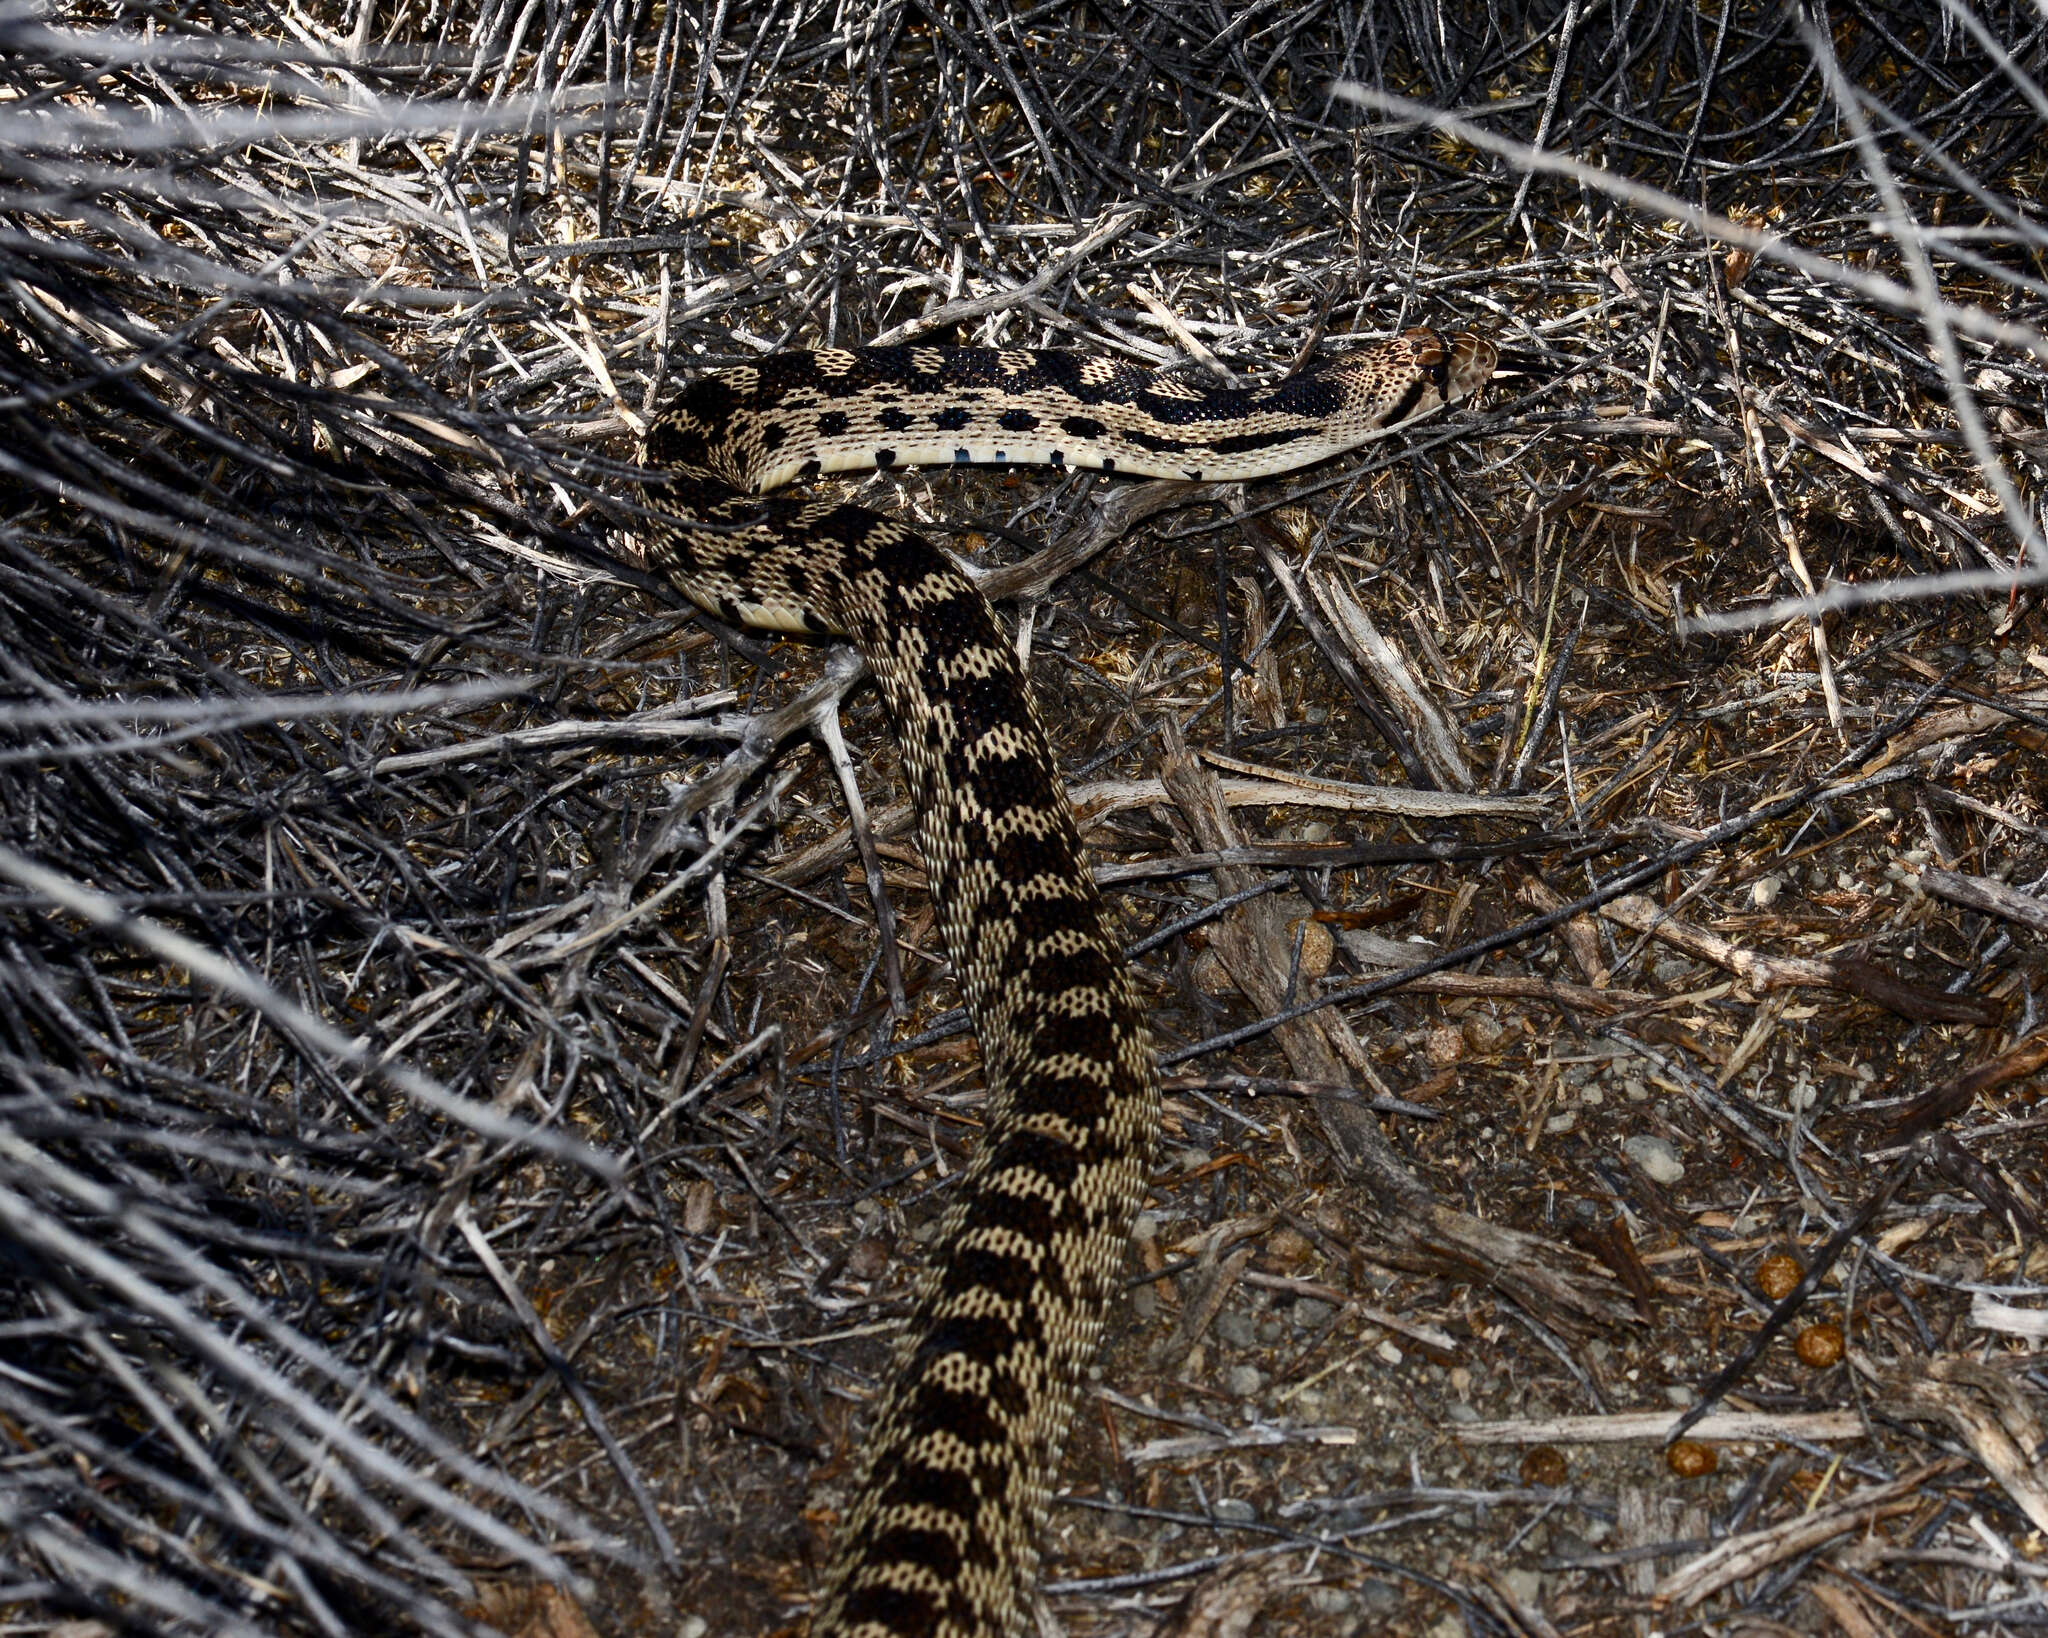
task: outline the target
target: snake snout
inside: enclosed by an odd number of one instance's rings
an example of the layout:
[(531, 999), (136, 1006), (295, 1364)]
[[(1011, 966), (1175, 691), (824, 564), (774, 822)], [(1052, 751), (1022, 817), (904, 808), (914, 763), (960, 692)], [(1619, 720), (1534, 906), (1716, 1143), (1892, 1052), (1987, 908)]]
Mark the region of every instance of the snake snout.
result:
[(1455, 402), (1479, 392), (1494, 375), (1498, 362), (1498, 350), (1490, 340), (1476, 332), (1463, 330), (1451, 338), (1449, 366), (1444, 394), (1447, 402)]

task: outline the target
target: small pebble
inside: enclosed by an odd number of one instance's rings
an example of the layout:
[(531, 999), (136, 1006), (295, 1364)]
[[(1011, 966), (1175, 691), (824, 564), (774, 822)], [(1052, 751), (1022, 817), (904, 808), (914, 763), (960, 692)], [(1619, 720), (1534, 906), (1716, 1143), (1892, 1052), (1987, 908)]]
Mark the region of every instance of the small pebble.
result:
[(1291, 1227), (1282, 1226), (1268, 1235), (1263, 1244), (1263, 1252), (1267, 1259), (1282, 1266), (1291, 1266), (1307, 1260), (1313, 1251), (1313, 1245), (1305, 1236)]
[(1641, 1134), (1627, 1138), (1623, 1145), (1624, 1155), (1652, 1181), (1670, 1187), (1681, 1181), (1685, 1174), (1684, 1166), (1669, 1142), (1658, 1136)]
[(1299, 942), (1299, 983), (1317, 982), (1329, 972), (1335, 948), (1335, 935), (1325, 923), (1306, 918), (1289, 928), (1290, 939)]
[(1485, 1054), (1495, 1049), (1507, 1032), (1504, 1026), (1485, 1014), (1476, 1012), (1463, 1019), (1461, 1030), (1466, 1046), (1474, 1053)]
[(1805, 1327), (1795, 1339), (1795, 1351), (1802, 1362), (1812, 1368), (1824, 1369), (1839, 1363), (1845, 1354), (1845, 1339), (1839, 1326), (1824, 1322)]
[(1249, 1398), (1258, 1394), (1265, 1385), (1266, 1377), (1258, 1368), (1248, 1365), (1237, 1365), (1224, 1372), (1224, 1384), (1227, 1391), (1239, 1398)]
[(1768, 909), (1776, 902), (1784, 885), (1783, 878), (1775, 875), (1767, 875), (1756, 880), (1752, 885), (1751, 894), (1753, 906), (1758, 909)]
[(1293, 1305), (1292, 1318), (1297, 1326), (1306, 1329), (1314, 1329), (1327, 1323), (1334, 1310), (1331, 1304), (1323, 1300), (1311, 1297), (1297, 1298)]
[(1226, 1498), (1216, 1501), (1212, 1510), (1214, 1516), (1221, 1520), (1238, 1523), (1248, 1523), (1256, 1520), (1256, 1510), (1251, 1503), (1240, 1498)]
[(1796, 1258), (1784, 1253), (1778, 1253), (1766, 1258), (1757, 1270), (1756, 1279), (1758, 1289), (1773, 1303), (1781, 1301), (1795, 1289), (1804, 1274)]
[(861, 1238), (849, 1255), (845, 1270), (852, 1278), (864, 1281), (873, 1281), (887, 1269), (892, 1248), (889, 1239), (871, 1235)]
[(1225, 1309), (1214, 1320), (1214, 1331), (1223, 1342), (1234, 1348), (1249, 1348), (1255, 1346), (1258, 1341), (1255, 1322), (1251, 1316), (1237, 1309)]
[(1355, 1590), (1355, 1598), (1362, 1613), (1367, 1616), (1383, 1618), (1395, 1614), (1402, 1608), (1404, 1601), (1400, 1588), (1385, 1580), (1365, 1580)]

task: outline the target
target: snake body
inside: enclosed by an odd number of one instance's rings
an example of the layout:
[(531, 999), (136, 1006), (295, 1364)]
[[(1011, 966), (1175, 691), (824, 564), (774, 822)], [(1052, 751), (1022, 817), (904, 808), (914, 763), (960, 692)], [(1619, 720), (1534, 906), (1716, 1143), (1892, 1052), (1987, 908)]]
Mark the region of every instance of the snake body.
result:
[(733, 622), (850, 639), (869, 663), (898, 729), (938, 920), (981, 1043), (988, 1089), (983, 1138), (955, 1193), (865, 1444), (865, 1460), (810, 1627), (814, 1638), (1020, 1638), (1029, 1628), (1041, 1522), (1080, 1385), (1103, 1328), (1153, 1147), (1160, 1093), (1149, 1037), (1018, 659), (987, 601), (949, 557), (897, 519), (852, 504), (762, 492), (822, 472), (949, 462), (1037, 464), (1190, 479), (1246, 479), (1309, 464), (1473, 392), (1494, 372), (1495, 350), (1481, 336), (1414, 330), (1379, 346), (1310, 364), (1273, 386), (1230, 389), (1071, 353), (911, 346), (778, 354), (692, 383), (649, 428), (643, 559), (700, 606)]

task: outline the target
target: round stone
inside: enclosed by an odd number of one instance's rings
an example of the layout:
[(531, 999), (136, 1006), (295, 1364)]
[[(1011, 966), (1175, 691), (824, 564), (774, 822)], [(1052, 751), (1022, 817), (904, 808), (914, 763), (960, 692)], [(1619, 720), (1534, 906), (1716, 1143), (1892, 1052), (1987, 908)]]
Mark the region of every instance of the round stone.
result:
[(1670, 1143), (1661, 1137), (1639, 1133), (1626, 1139), (1623, 1145), (1624, 1155), (1652, 1181), (1668, 1187), (1675, 1185), (1684, 1178), (1684, 1167)]

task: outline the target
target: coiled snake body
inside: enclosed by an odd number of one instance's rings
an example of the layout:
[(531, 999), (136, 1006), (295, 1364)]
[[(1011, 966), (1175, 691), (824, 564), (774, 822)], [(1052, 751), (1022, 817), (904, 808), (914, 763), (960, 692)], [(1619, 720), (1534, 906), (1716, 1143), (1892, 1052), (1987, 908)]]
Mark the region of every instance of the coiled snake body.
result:
[(920, 347), (778, 354), (690, 385), (650, 428), (644, 559), (696, 603), (732, 622), (849, 638), (868, 661), (897, 725), (937, 915), (981, 1043), (988, 1089), (984, 1134), (947, 1215), (867, 1441), (864, 1471), (843, 1524), (811, 1633), (877, 1638), (1017, 1638), (1028, 1629), (1038, 1530), (1081, 1381), (1102, 1330), (1153, 1146), (1160, 1094), (1151, 1045), (1017, 656), (985, 599), (950, 558), (898, 520), (851, 504), (759, 493), (818, 472), (955, 461), (1029, 463), (1192, 479), (1248, 479), (1308, 464), (1473, 392), (1493, 374), (1495, 349), (1479, 335), (1410, 330), (1392, 342), (1308, 365), (1277, 385), (1232, 390), (1068, 353)]

